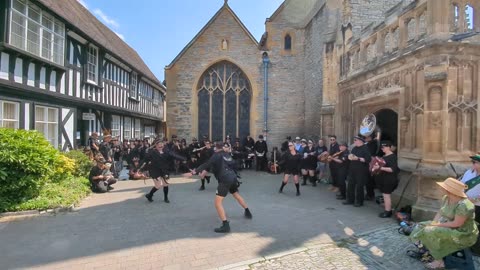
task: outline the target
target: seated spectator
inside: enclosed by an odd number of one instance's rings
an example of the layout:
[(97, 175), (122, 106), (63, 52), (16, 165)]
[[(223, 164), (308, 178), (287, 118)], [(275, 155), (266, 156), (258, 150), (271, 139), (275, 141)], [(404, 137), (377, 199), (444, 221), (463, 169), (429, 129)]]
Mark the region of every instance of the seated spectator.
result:
[(99, 193), (104, 193), (112, 189), (111, 185), (115, 184), (117, 181), (113, 176), (109, 169), (105, 164), (105, 159), (97, 159), (97, 165), (92, 168), (90, 172), (89, 179), (91, 186), (92, 191)]
[[(464, 174), (460, 180), (463, 183), (467, 186), (466, 192), (465, 192), (469, 199), (475, 206), (475, 221), (480, 225), (480, 154), (475, 155), (470, 157), (472, 164), (471, 169), (467, 170)], [(471, 248), (473, 253), (480, 254), (480, 238), (472, 248)]]
[(144, 179), (148, 177), (144, 174), (144, 173), (140, 171), (140, 163), (138, 158), (134, 158), (133, 161), (134, 162), (130, 165), (129, 172), (129, 180), (135, 180)]
[(455, 252), (469, 247), (475, 244), (477, 239), (478, 231), (474, 218), (474, 206), (465, 193), (465, 185), (461, 182), (453, 178), (448, 178), (443, 182), (436, 183), (443, 189), (445, 194), (442, 200), (442, 206), (433, 220), (419, 223), (412, 232), (410, 236), (411, 240), (416, 241), (415, 245), (420, 248), (419, 253), (427, 252), (432, 256), (434, 260), (425, 266), (429, 269), (440, 269), (445, 267), (443, 258)]

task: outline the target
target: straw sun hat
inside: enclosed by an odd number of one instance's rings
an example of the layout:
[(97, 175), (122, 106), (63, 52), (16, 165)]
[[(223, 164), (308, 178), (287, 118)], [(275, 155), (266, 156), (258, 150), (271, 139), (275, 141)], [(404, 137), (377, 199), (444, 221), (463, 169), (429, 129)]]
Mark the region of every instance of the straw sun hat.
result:
[(453, 178), (447, 178), (445, 181), (441, 182), (437, 182), (437, 184), (450, 193), (451, 193), (456, 196), (464, 198), (467, 198), (467, 195), (465, 193), (466, 185), (459, 181)]

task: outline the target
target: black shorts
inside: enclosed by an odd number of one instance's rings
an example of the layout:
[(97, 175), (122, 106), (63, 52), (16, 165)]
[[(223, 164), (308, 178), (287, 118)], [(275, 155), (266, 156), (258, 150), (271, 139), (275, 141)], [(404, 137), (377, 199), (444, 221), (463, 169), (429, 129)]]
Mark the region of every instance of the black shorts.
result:
[(217, 196), (226, 197), (228, 193), (234, 194), (234, 193), (238, 192), (238, 181), (234, 180), (236, 181), (230, 182), (219, 182), (216, 193)]

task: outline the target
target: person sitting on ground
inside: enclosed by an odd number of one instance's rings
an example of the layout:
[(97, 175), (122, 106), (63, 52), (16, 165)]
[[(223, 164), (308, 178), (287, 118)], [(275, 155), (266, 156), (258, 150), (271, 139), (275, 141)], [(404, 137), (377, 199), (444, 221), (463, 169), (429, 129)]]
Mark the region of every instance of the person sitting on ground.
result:
[(140, 167), (140, 162), (138, 158), (134, 158), (132, 163), (129, 168), (129, 180), (135, 180), (144, 179), (148, 177), (141, 171), (140, 172), (141, 165)]
[[(102, 193), (104, 193), (114, 188), (110, 186), (114, 184), (118, 181), (111, 174), (110, 170), (105, 165), (106, 162), (105, 159), (98, 159), (97, 161), (97, 165), (92, 168), (89, 175), (89, 180), (91, 184), (91, 188), (93, 192)], [(110, 173), (110, 175), (107, 174)]]
[(436, 183), (441, 187), (445, 194), (442, 200), (442, 206), (433, 220), (419, 223), (412, 232), (410, 236), (411, 239), (419, 249), (418, 253), (412, 255), (416, 255), (428, 252), (432, 256), (434, 260), (425, 266), (429, 269), (439, 269), (445, 267), (443, 258), (454, 252), (468, 248), (476, 243), (478, 233), (478, 229), (474, 219), (474, 206), (465, 193), (465, 185), (461, 182), (453, 178), (447, 178), (445, 181)]

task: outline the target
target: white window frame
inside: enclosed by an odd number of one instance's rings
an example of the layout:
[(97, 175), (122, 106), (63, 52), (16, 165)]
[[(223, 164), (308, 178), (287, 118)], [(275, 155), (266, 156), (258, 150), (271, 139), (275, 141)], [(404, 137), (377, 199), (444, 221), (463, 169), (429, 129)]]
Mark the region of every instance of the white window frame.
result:
[(132, 135), (132, 118), (128, 117), (124, 117), (124, 124), (123, 139), (125, 140), (129, 140), (133, 138)]
[(118, 139), (120, 135), (121, 117), (117, 115), (116, 115), (112, 115), (111, 132), (112, 137), (117, 137)]
[[(56, 149), (58, 146), (58, 135), (59, 125), (58, 116), (59, 110), (58, 108), (42, 106), (37, 105), (36, 107), (35, 105), (35, 130), (36, 130), (43, 134), (46, 140), (48, 140)], [(54, 116), (55, 121), (53, 122), (49, 121), (48, 115), (51, 110), (53, 110), (55, 114), (55, 118)], [(37, 109), (42, 109), (43, 111), (43, 121), (40, 121), (38, 116), (37, 113)], [(54, 134), (49, 134), (49, 125), (53, 125), (51, 124), (55, 125), (54, 132)], [(37, 129), (37, 124), (39, 123), (44, 124), (44, 126), (43, 130), (41, 130)]]
[(138, 75), (136, 72), (132, 72), (131, 75), (131, 82), (129, 92), (129, 96), (132, 98), (137, 99), (138, 97)]
[[(43, 10), (29, 0), (11, 0), (9, 31), (9, 44), (15, 47), (35, 55), (41, 58), (60, 65), (64, 65), (65, 31), (65, 25), (51, 14)], [(29, 40), (29, 29), (30, 27), (38, 29), (38, 33), (30, 32), (39, 36), (36, 40)], [(13, 26), (21, 26), (23, 32), (20, 36), (12, 31)], [(15, 9), (14, 4), (16, 2), (20, 3), (25, 6), (25, 10), (23, 11)], [(30, 14), (30, 10), (34, 10), (38, 11), (38, 21), (32, 18), (33, 14)], [(14, 16), (19, 16), (23, 25), (20, 25), (13, 20)], [(21, 44), (16, 44), (13, 38), (22, 39)], [(50, 25), (50, 28), (45, 25)]]
[(87, 82), (94, 84), (98, 84), (98, 55), (99, 55), (97, 46), (89, 45), (87, 49)]
[(140, 119), (135, 119), (134, 128), (134, 138), (137, 139), (142, 139), (141, 136), (141, 124)]
[[(4, 101), (0, 100), (0, 127), (8, 127), (5, 125), (7, 121), (8, 123), (14, 122), (14, 129), (18, 129), (19, 127), (19, 114), (20, 116), (19, 109), (19, 103), (17, 102)], [(11, 104), (15, 106), (15, 114), (14, 119), (8, 119), (4, 118), (4, 112), (5, 104)]]

